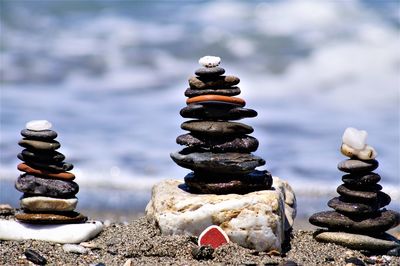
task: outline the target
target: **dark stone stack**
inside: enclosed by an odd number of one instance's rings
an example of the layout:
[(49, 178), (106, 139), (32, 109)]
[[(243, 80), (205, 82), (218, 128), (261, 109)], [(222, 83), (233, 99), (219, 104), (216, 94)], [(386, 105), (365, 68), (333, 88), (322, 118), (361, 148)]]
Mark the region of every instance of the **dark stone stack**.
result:
[(21, 134), (24, 138), (20, 140), (18, 144), (25, 148), (17, 157), (24, 162), (16, 167), (24, 173), (19, 176), (15, 184), (16, 189), (24, 193), (20, 201), (23, 212), (16, 214), (16, 218), (21, 222), (32, 223), (51, 224), (84, 222), (87, 218), (81, 214), (74, 211), (78, 201), (75, 196), (79, 190), (78, 184), (74, 182), (75, 175), (66, 171), (73, 170), (73, 165), (69, 163), (64, 162), (65, 156), (57, 151), (60, 147), (60, 143), (55, 140), (57, 134), (54, 130), (47, 129), (41, 130), (22, 129)]
[(235, 96), (240, 94), (240, 88), (236, 86), (240, 80), (234, 76), (224, 76), (225, 70), (218, 65), (205, 66), (195, 71), (196, 76), (189, 78), (190, 87), (184, 92), (187, 97), (187, 106), (180, 110), (181, 117), (195, 119), (182, 123), (181, 128), (191, 132), (177, 137), (177, 143), (186, 146), (183, 150), (171, 154), (171, 158), (180, 166), (194, 170), (185, 177), (185, 183), (188, 190), (194, 193), (227, 194), (232, 193), (243, 194), (255, 191), (269, 189), (272, 184), (272, 177), (268, 171), (259, 171), (254, 169), (265, 164), (264, 159), (250, 154), (258, 149), (258, 140), (248, 135), (253, 132), (253, 128), (245, 124), (231, 121), (249, 117), (257, 117), (257, 112), (251, 109), (244, 108), (245, 104), (244, 100)]
[(342, 178), (343, 183), (336, 189), (340, 196), (332, 199), (328, 202), (328, 206), (336, 211), (328, 211), (317, 213), (311, 216), (309, 220), (311, 224), (322, 227), (327, 228), (331, 231), (335, 231), (374, 236), (382, 235), (386, 231), (398, 225), (400, 221), (399, 213), (383, 208), (391, 202), (391, 197), (382, 191), (382, 186), (378, 184), (381, 178), (380, 176), (372, 171), (378, 168), (378, 161), (374, 159), (368, 160), (362, 160), (354, 156), (351, 158), (343, 161), (338, 164), (338, 169), (346, 173)]

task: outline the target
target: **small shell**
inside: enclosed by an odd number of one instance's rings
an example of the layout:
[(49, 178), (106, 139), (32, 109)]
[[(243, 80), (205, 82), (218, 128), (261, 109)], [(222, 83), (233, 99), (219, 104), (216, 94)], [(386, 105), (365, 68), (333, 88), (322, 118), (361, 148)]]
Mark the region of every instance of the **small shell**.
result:
[(215, 67), (219, 65), (221, 61), (221, 59), (220, 57), (212, 56), (205, 56), (201, 58), (200, 57), (199, 62), (198, 60), (199, 64), (203, 66), (208, 68)]

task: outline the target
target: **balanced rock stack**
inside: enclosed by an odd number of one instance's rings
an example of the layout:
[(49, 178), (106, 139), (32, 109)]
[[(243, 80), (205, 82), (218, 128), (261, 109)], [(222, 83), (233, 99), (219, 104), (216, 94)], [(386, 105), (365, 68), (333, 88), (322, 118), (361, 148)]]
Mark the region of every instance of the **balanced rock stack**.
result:
[(377, 173), (371, 172), (378, 168), (378, 162), (375, 158), (377, 154), (374, 148), (366, 144), (367, 135), (367, 131), (360, 131), (354, 128), (347, 128), (344, 133), (341, 149), (342, 154), (351, 158), (338, 163), (338, 169), (346, 173), (342, 178), (343, 183), (336, 189), (340, 196), (332, 199), (328, 202), (328, 206), (336, 211), (328, 211), (317, 213), (311, 216), (309, 222), (317, 226), (328, 228), (328, 232), (323, 232), (316, 235), (315, 238), (320, 241), (333, 242), (356, 249), (383, 250), (398, 247), (400, 245), (384, 232), (396, 226), (400, 223), (400, 217), (399, 213), (383, 208), (390, 203), (391, 199), (389, 195), (381, 191), (383, 187), (377, 183), (382, 179)]
[(272, 177), (268, 171), (254, 169), (265, 164), (263, 159), (252, 154), (258, 147), (258, 140), (248, 135), (253, 132), (253, 128), (245, 124), (231, 121), (256, 116), (256, 111), (245, 108), (245, 100), (234, 96), (240, 95), (240, 89), (236, 86), (239, 82), (239, 78), (232, 76), (224, 76), (225, 69), (219, 67), (220, 57), (207, 56), (200, 59), (201, 68), (195, 72), (196, 76), (189, 79), (190, 88), (186, 89), (187, 105), (180, 111), (181, 117), (194, 119), (181, 124), (181, 128), (190, 132), (177, 137), (177, 143), (186, 146), (183, 150), (171, 154), (171, 157), (178, 165), (193, 170), (184, 179), (184, 183), (177, 179), (162, 181), (153, 187), (151, 200), (146, 208), (146, 215), (155, 220), (164, 235), (188, 234), (197, 237), (207, 228), (213, 225), (221, 227), (231, 241), (245, 247), (261, 251), (272, 250), (280, 250), (285, 237), (285, 231), (291, 228), (296, 212), (296, 202), (294, 194), (288, 183), (276, 177)]
[(251, 109), (244, 108), (245, 100), (234, 96), (240, 94), (240, 89), (236, 86), (240, 80), (234, 76), (223, 76), (225, 70), (217, 65), (221, 64), (219, 57), (204, 57), (198, 62), (204, 66), (195, 71), (196, 76), (189, 79), (190, 88), (186, 90), (185, 94), (188, 98), (186, 102), (187, 106), (180, 111), (181, 116), (185, 118), (193, 118), (198, 120), (192, 120), (182, 123), (181, 128), (191, 132), (177, 137), (177, 143), (188, 147), (180, 151), (171, 154), (171, 158), (180, 166), (194, 170), (185, 177), (185, 182), (190, 192), (199, 193), (226, 194), (232, 193), (243, 194), (260, 190), (270, 189), (272, 184), (272, 178), (269, 172), (255, 170), (256, 167), (264, 165), (265, 161), (261, 158), (250, 154), (258, 149), (258, 143), (257, 139), (248, 135), (253, 132), (253, 128), (245, 124), (231, 121), (249, 117), (257, 117), (257, 112)]
[(50, 129), (52, 125), (47, 121), (37, 120), (26, 123), (26, 129), (21, 130), (21, 134), (24, 138), (19, 141), (19, 145), (25, 148), (22, 152), (18, 154), (18, 158), (23, 161), (17, 168), (21, 171), (26, 173), (19, 176), (15, 185), (16, 189), (24, 193), (20, 201), (20, 205), (24, 212), (16, 214), (16, 217), (19, 221), (29, 223), (75, 223), (84, 222), (87, 218), (81, 214), (74, 212), (78, 201), (75, 196), (79, 190), (78, 184), (74, 182), (75, 176), (68, 171), (73, 169), (73, 165), (64, 162), (65, 156), (57, 151), (60, 147), (60, 143), (55, 140), (57, 133)]

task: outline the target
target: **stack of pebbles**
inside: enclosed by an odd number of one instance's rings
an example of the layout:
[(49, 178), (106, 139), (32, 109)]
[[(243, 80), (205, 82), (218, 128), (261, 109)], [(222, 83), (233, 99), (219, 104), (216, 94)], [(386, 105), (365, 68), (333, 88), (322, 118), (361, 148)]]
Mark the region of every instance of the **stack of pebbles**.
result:
[(328, 206), (336, 211), (328, 211), (317, 213), (311, 216), (309, 220), (314, 225), (327, 228), (331, 231), (340, 231), (355, 234), (373, 236), (377, 237), (382, 236), (384, 232), (398, 225), (400, 221), (400, 215), (396, 212), (382, 208), (390, 203), (391, 199), (389, 195), (381, 191), (383, 187), (377, 183), (382, 179), (377, 173), (371, 172), (378, 168), (379, 163), (375, 158), (377, 154), (372, 146), (366, 145), (367, 132), (358, 130), (354, 128), (347, 128), (343, 136), (343, 143), (341, 147), (341, 153), (351, 158), (343, 161), (338, 164), (338, 169), (346, 173), (342, 178), (343, 183), (336, 189), (340, 196), (332, 199), (328, 202)]
[(19, 145), (25, 148), (17, 157), (24, 162), (16, 167), (24, 173), (17, 180), (15, 185), (16, 189), (24, 193), (20, 201), (20, 205), (24, 212), (16, 214), (16, 218), (22, 222), (29, 223), (52, 224), (77, 223), (86, 221), (87, 218), (81, 214), (74, 211), (78, 201), (75, 196), (78, 192), (79, 188), (78, 184), (72, 181), (76, 178), (73, 173), (67, 172), (73, 168), (73, 165), (64, 162), (65, 156), (57, 151), (60, 147), (60, 143), (55, 140), (57, 133), (49, 128), (52, 127), (51, 123), (45, 120), (36, 120), (26, 123), (26, 129), (21, 130), (21, 134), (24, 138), (19, 141)]
[(183, 123), (180, 128), (191, 132), (177, 137), (177, 143), (187, 147), (182, 150), (171, 154), (171, 158), (180, 166), (194, 171), (185, 176), (185, 186), (191, 193), (210, 194), (228, 194), (233, 193), (242, 194), (271, 188), (272, 178), (269, 172), (255, 170), (256, 167), (264, 165), (265, 161), (261, 158), (250, 154), (258, 149), (258, 140), (248, 135), (253, 132), (253, 128), (245, 124), (231, 121), (249, 117), (257, 117), (257, 112), (251, 109), (244, 108), (245, 104), (244, 100), (235, 96), (240, 94), (240, 88), (236, 86), (240, 80), (234, 76), (224, 76), (225, 70), (220, 65), (220, 57), (207, 56), (198, 60), (202, 67), (195, 71), (196, 76), (189, 79), (190, 87), (185, 92), (187, 106), (180, 111), (182, 117), (195, 119)]

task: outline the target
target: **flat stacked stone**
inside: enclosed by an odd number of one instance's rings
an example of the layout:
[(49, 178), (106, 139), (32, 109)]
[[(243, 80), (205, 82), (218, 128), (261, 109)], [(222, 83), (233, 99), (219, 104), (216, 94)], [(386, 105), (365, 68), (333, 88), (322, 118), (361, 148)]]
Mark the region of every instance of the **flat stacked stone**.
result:
[(15, 215), (16, 219), (25, 223), (55, 224), (78, 223), (86, 221), (87, 218), (83, 215), (74, 211), (78, 202), (76, 195), (79, 190), (78, 184), (74, 182), (75, 175), (68, 171), (73, 170), (73, 165), (65, 162), (65, 156), (61, 153), (57, 151), (61, 146), (59, 142), (55, 140), (58, 134), (51, 129), (51, 123), (45, 120), (37, 120), (26, 123), (26, 128), (21, 131), (22, 138), (18, 144), (24, 148), (17, 156), (22, 162), (16, 167), (24, 173), (19, 176), (15, 184), (16, 189), (24, 193), (20, 200), (20, 205), (23, 211)]
[(180, 166), (194, 171), (185, 176), (185, 184), (190, 192), (206, 194), (226, 194), (233, 193), (242, 194), (271, 188), (272, 178), (268, 171), (259, 171), (255, 168), (266, 164), (263, 159), (252, 154), (258, 147), (258, 140), (248, 135), (254, 131), (252, 127), (243, 123), (233, 121), (257, 116), (257, 111), (245, 107), (245, 101), (237, 96), (241, 91), (237, 86), (240, 81), (239, 77), (224, 75), (225, 69), (219, 66), (219, 58), (212, 62), (200, 62), (203, 66), (195, 71), (196, 76), (189, 78), (189, 87), (185, 92), (187, 106), (180, 110), (181, 117), (194, 119), (182, 123), (181, 128), (190, 132), (189, 133), (178, 136), (176, 142), (187, 147), (182, 150), (171, 154), (171, 158)]
[[(360, 235), (366, 235), (374, 239), (387, 239), (384, 233), (388, 230), (399, 225), (400, 221), (400, 213), (383, 208), (389, 204), (391, 200), (390, 196), (381, 191), (383, 187), (377, 183), (381, 180), (380, 174), (372, 172), (378, 168), (379, 164), (375, 158), (377, 154), (375, 150), (370, 146), (365, 144), (367, 135), (365, 131), (359, 131), (353, 128), (347, 128), (343, 136), (343, 143), (341, 147), (342, 154), (351, 158), (338, 163), (338, 169), (346, 173), (342, 178), (343, 183), (337, 189), (339, 196), (332, 199), (328, 202), (328, 206), (334, 209), (334, 211), (319, 212), (311, 216), (309, 220), (311, 224), (321, 227), (328, 228), (329, 231), (338, 232), (343, 232), (352, 234), (353, 240), (346, 239), (350, 235), (337, 234), (337, 243), (354, 248), (354, 241), (369, 239)], [(316, 240), (332, 242), (332, 237), (336, 235), (331, 233), (329, 234), (321, 234), (316, 236)], [(366, 248), (367, 245), (360, 243), (360, 247)], [(378, 248), (375, 246), (371, 243), (371, 247)]]

